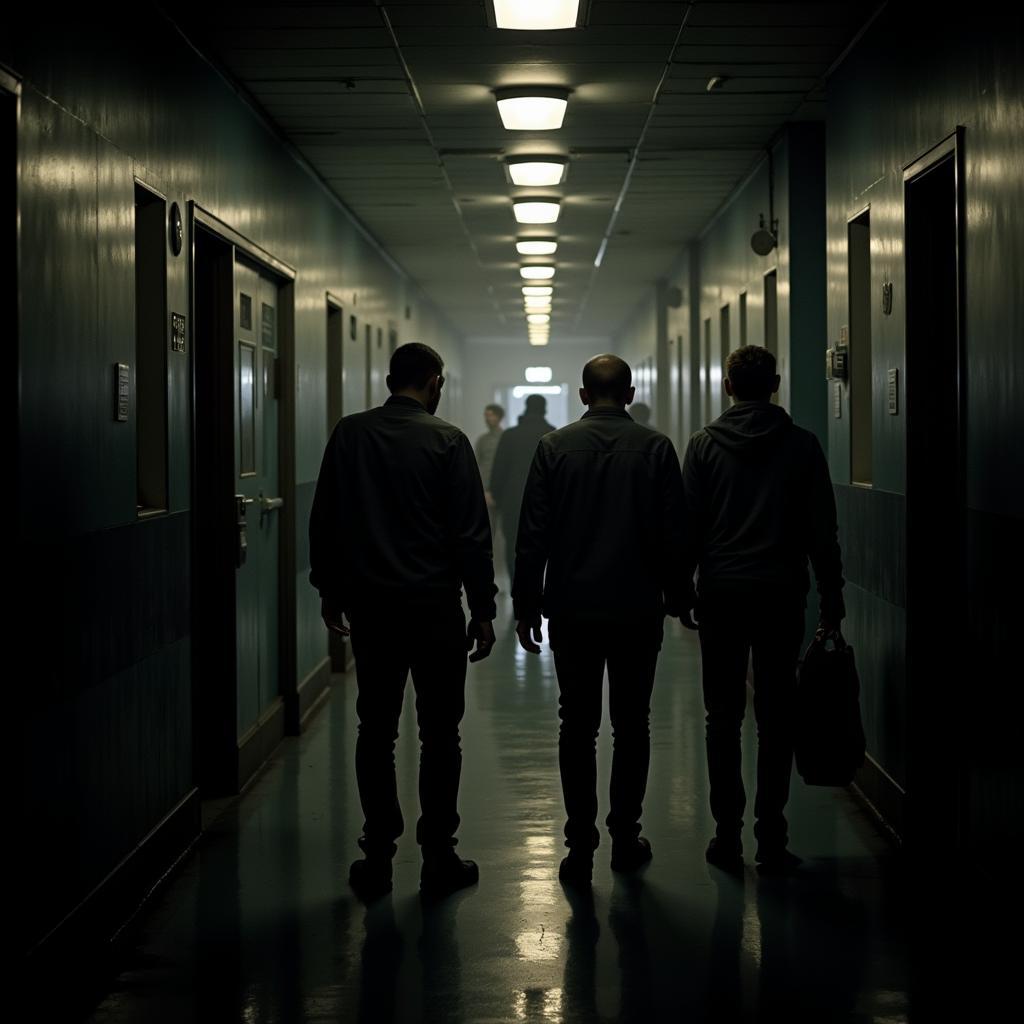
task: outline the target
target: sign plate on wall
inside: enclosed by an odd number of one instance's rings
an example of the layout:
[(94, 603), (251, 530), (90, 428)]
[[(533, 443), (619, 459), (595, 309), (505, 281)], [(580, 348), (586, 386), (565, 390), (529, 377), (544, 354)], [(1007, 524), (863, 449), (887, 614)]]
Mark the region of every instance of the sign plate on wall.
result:
[(899, 373), (898, 368), (893, 368), (888, 370), (888, 411), (889, 415), (898, 415), (899, 409), (899, 386), (898, 381)]
[(834, 418), (839, 419), (842, 417), (842, 384), (837, 382), (833, 384), (833, 412)]
[(184, 315), (172, 312), (171, 317), (171, 347), (173, 352), (185, 353), (186, 324), (186, 319)]
[(127, 422), (129, 417), (130, 389), (130, 369), (128, 364), (119, 363), (115, 365), (115, 421), (120, 422)]

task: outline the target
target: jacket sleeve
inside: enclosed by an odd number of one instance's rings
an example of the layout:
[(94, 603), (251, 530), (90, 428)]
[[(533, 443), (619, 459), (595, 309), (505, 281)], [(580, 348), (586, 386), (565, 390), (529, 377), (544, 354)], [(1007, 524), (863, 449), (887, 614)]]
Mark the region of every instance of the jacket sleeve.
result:
[(705, 538), (706, 509), (707, 495), (700, 464), (699, 446), (696, 434), (690, 438), (685, 452), (681, 471), (683, 496), (682, 530), (680, 568), (679, 573), (682, 586), (687, 588), (688, 607), (692, 609), (695, 598), (694, 579), (700, 559)]
[(448, 509), (450, 535), (452, 539), (458, 571), (463, 584), (472, 618), (477, 621), (491, 621), (496, 617), (494, 573), (490, 526), (479, 469), (471, 444), (465, 434), (459, 433), (451, 454), (452, 459)]
[(343, 520), (344, 502), (342, 491), (343, 470), (342, 463), (343, 441), (340, 423), (329, 440), (325, 450), (318, 479), (309, 522), (310, 568), (309, 581), (324, 599), (340, 605), (344, 611), (349, 612), (348, 574), (346, 569), (344, 545), (345, 528)]
[(682, 477), (678, 456), (672, 442), (666, 439), (659, 453), (659, 469), (662, 519), (661, 530), (664, 546), (663, 557), (663, 591), (666, 614), (675, 618), (693, 606), (693, 570), (686, 571), (685, 526), (685, 514)]
[(515, 619), (533, 622), (539, 620), (543, 603), (543, 584), (545, 567), (548, 560), (550, 510), (549, 477), (544, 443), (540, 442), (537, 447), (530, 469), (521, 504), (512, 595)]
[(839, 542), (835, 497), (826, 458), (817, 438), (812, 438), (810, 493), (810, 509), (812, 518), (809, 531), (809, 556), (816, 578), (822, 616), (836, 623), (846, 615), (842, 592), (845, 583)]

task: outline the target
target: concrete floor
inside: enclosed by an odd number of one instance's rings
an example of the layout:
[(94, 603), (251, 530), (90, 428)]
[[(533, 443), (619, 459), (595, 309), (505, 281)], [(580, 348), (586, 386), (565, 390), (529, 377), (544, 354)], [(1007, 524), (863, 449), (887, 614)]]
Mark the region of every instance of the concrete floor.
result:
[[(792, 848), (807, 859), (802, 878), (761, 880), (750, 866), (740, 880), (709, 868), (703, 860), (709, 821), (697, 640), (674, 622), (668, 625), (653, 702), (651, 775), (644, 821), (655, 860), (634, 879), (612, 876), (606, 839), (597, 854), (592, 898), (572, 896), (557, 881), (563, 818), (556, 754), (556, 686), (550, 654), (529, 658), (514, 643), (507, 600), (499, 599), (499, 642), (490, 660), (470, 667), (464, 735), (461, 852), (481, 864), (481, 884), (434, 907), (420, 905), (418, 851), (408, 823), (396, 862), (394, 893), (367, 908), (354, 897), (345, 880), (362, 822), (353, 775), (354, 685), (340, 678), (329, 703), (304, 737), (286, 742), (249, 793), (228, 808), (146, 917), (130, 964), (90, 1018), (93, 1022), (404, 1022), (777, 1021), (895, 1022), (908, 1020), (908, 980), (903, 905), (893, 855), (865, 812), (843, 791), (807, 788), (796, 777), (790, 807)], [(415, 732), (410, 698), (403, 722), (397, 764), (407, 823), (417, 816)], [(602, 733), (600, 752), (605, 807), (610, 745)], [(748, 715), (746, 768), (752, 780), (753, 729)], [(747, 828), (748, 861), (755, 846)]]

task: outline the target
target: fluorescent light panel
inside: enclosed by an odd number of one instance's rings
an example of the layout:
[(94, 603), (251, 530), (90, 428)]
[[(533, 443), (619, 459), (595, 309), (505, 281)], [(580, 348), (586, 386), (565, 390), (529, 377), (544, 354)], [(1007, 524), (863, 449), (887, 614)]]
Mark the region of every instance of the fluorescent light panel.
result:
[(552, 380), (553, 374), (552, 368), (547, 366), (529, 366), (525, 368), (525, 379), (527, 383), (536, 384), (547, 384)]
[(549, 285), (522, 285), (522, 292), (524, 296), (546, 296), (550, 297), (553, 293), (553, 287)]
[(554, 266), (524, 266), (520, 268), (520, 274), (523, 279), (533, 281), (549, 280), (553, 278), (555, 271)]
[(521, 159), (511, 159), (507, 161), (508, 174), (513, 184), (518, 186), (535, 187), (551, 186), (560, 184), (565, 176), (567, 165), (566, 161), (540, 158)]
[(547, 200), (520, 200), (513, 202), (514, 215), (517, 222), (524, 224), (548, 224), (555, 223), (558, 219), (560, 211), (560, 205), (557, 201)]
[(547, 313), (528, 313), (526, 318), (529, 324), (534, 325), (545, 325), (550, 323), (551, 315)]
[(524, 239), (516, 241), (516, 247), (517, 251), (520, 255), (533, 256), (553, 255), (557, 249), (557, 241), (553, 240), (539, 239)]
[(524, 296), (524, 304), (526, 307), (537, 306), (550, 306), (552, 301), (550, 296)]
[(568, 95), (566, 90), (549, 90), (538, 88), (525, 88), (521, 90), (502, 90), (496, 97), (499, 114), (504, 128), (513, 131), (543, 131), (556, 130), (562, 127), (567, 104)]
[(536, 337), (531, 336), (528, 343), (532, 346), (546, 346), (549, 342), (548, 336)]
[(525, 30), (554, 30), (575, 28), (577, 24), (580, 0), (493, 0), (496, 27), (500, 29)]

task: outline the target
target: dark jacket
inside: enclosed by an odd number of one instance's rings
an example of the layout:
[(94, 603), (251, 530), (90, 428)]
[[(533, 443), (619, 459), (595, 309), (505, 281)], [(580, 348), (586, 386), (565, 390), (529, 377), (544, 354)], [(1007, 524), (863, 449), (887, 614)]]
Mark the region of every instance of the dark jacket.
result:
[(683, 553), (682, 535), (683, 513), (682, 483), (677, 453), (667, 437), (633, 421), (625, 410), (601, 409), (587, 412), (581, 420), (545, 436), (538, 445), (523, 498), (517, 545), (513, 595), (516, 618), (530, 620), (542, 612), (550, 618), (616, 618), (678, 613), (690, 588), (680, 575)]
[(324, 455), (310, 519), (310, 581), (323, 597), (336, 601), (347, 612), (354, 608), (386, 609), (457, 601), (464, 584), (471, 615), (478, 620), (492, 620), (495, 615), (493, 569), (489, 523), (479, 472), (470, 443), (459, 429), (428, 413), (418, 401), (402, 396), (392, 396), (383, 406), (343, 418), (333, 432)]
[(689, 569), (698, 567), (698, 591), (702, 597), (750, 587), (805, 599), (809, 587), (808, 558), (813, 566), (821, 599), (822, 614), (837, 619), (844, 614), (841, 590), (844, 585), (834, 495), (825, 456), (815, 435), (795, 425), (786, 411), (768, 402), (739, 402), (691, 438), (683, 461), (683, 483), (687, 506), (688, 538), (693, 543), (688, 557)]
[(503, 521), (518, 520), (520, 504), (532, 461), (540, 438), (556, 429), (542, 415), (527, 412), (520, 416), (516, 427), (505, 430), (502, 434), (495, 455), (489, 485), (489, 489), (496, 502)]

